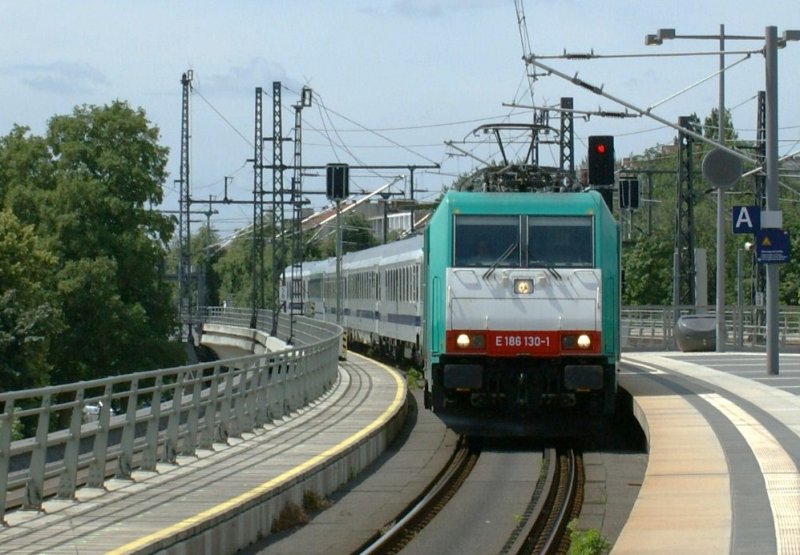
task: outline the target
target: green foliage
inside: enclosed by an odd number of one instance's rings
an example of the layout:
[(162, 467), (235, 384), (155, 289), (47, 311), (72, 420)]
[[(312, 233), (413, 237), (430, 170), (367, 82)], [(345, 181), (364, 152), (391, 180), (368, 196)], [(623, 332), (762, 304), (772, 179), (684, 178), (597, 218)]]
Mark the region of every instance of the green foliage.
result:
[[(20, 407), (14, 407), (13, 413), (14, 413), (11, 419), (11, 426), (10, 437), (11, 441), (16, 441), (25, 438), (22, 422), (16, 414), (22, 410)], [(5, 420), (0, 420), (0, 432), (5, 424)]]
[(409, 389), (415, 389), (419, 388), (422, 379), (422, 375), (420, 371), (412, 368), (406, 372), (406, 378), (408, 385)]
[(219, 260), (222, 255), (222, 251), (218, 246), (219, 236), (214, 230), (204, 225), (192, 236), (190, 244), (192, 253), (191, 257), (197, 267), (205, 269), (205, 286), (206, 288), (204, 300), (198, 299), (198, 303), (208, 306), (219, 306), (222, 302), (219, 292), (220, 288), (220, 277), (213, 269), (215, 263)]
[[(30, 332), (28, 344), (35, 345), (38, 337), (42, 346), (38, 359), (27, 354), (22, 358), (23, 367), (14, 369), (35, 376), (43, 383), (56, 383), (145, 369), (182, 362), (168, 343), (177, 326), (169, 288), (164, 279), (166, 246), (174, 229), (174, 221), (148, 208), (162, 201), (168, 150), (158, 144), (159, 130), (150, 125), (141, 109), (134, 110), (124, 102), (116, 101), (106, 106), (81, 106), (70, 115), (56, 116), (49, 121), (46, 137), (32, 136), (27, 128), (15, 127), (9, 135), (0, 139), (0, 200), (2, 206), (30, 229), (38, 249), (50, 256), (39, 272), (29, 271), (33, 281), (49, 294), (45, 306), (55, 318), (43, 333)], [(45, 369), (54, 369), (49, 377)], [(19, 295), (13, 301), (21, 304)]]
[[(362, 214), (354, 212), (348, 212), (343, 216), (342, 229), (342, 252), (344, 254), (361, 250), (377, 245), (378, 241), (372, 236), (371, 226), (366, 217)], [(326, 258), (335, 256), (335, 228), (331, 225), (330, 232), (324, 239), (320, 248), (320, 258)]]
[(322, 496), (317, 492), (313, 490), (305, 490), (303, 496), (303, 509), (308, 513), (316, 513), (321, 511), (330, 507), (331, 503), (323, 496)]
[[(716, 141), (719, 136), (719, 112), (718, 108), (713, 108), (710, 114), (704, 119), (702, 135)], [(735, 131), (732, 123), (730, 110), (725, 109), (723, 122), (725, 131), (724, 135), (726, 143), (730, 144), (738, 139), (738, 135)]]
[(27, 224), (39, 224), (41, 210), (46, 206), (47, 192), (54, 187), (54, 170), (45, 138), (29, 136), (29, 128), (15, 126), (7, 136), (0, 138), (0, 200), (5, 208), (13, 212), (20, 221)]
[(672, 289), (671, 264), (665, 264), (665, 261), (672, 261), (673, 243), (668, 243), (661, 238), (651, 235), (642, 238), (638, 241), (628, 246), (623, 247), (623, 262), (624, 274), (622, 286), (622, 299), (623, 305), (669, 305), (672, 301)]
[(62, 329), (61, 313), (55, 295), (45, 284), (46, 277), (52, 272), (56, 262), (55, 257), (43, 247), (33, 232), (33, 226), (23, 226), (11, 211), (1, 210), (0, 218), (0, 391), (37, 387), (48, 384), (52, 365), (49, 358), (50, 337)]
[(580, 530), (577, 528), (578, 520), (573, 520), (568, 524), (568, 528), (570, 535), (570, 545), (568, 555), (601, 555), (609, 553), (611, 546), (610, 542), (596, 529)]
[[(234, 239), (224, 250), (213, 264), (213, 271), (219, 278), (219, 295), (222, 300), (229, 300), (235, 307), (248, 307), (252, 305), (253, 278), (252, 273), (253, 248), (251, 235), (246, 236)], [(265, 261), (270, 259), (265, 257)]]
[(291, 501), (286, 504), (277, 517), (273, 519), (271, 530), (274, 534), (288, 529), (307, 524), (310, 520), (310, 518), (303, 508)]
[[(781, 303), (793, 305), (800, 305), (800, 215), (796, 209), (792, 210), (784, 210), (784, 228), (790, 229), (790, 243), (791, 257), (789, 263), (780, 265), (780, 290), (779, 295)], [(746, 270), (742, 273), (746, 276), (751, 275), (752, 271)], [(746, 259), (749, 263), (753, 255), (748, 254)]]
[[(676, 227), (676, 184), (677, 152), (673, 144), (665, 147), (652, 147), (632, 158), (629, 166), (635, 173), (638, 169), (643, 201), (637, 211), (623, 216), (624, 243), (622, 251), (623, 277), (623, 305), (660, 305), (672, 303), (672, 272)], [(708, 265), (708, 304), (716, 302), (717, 192), (702, 178), (702, 160), (711, 147), (696, 140), (693, 147), (692, 172), (692, 195), (694, 247), (706, 249)], [(745, 302), (749, 302), (752, 282), (752, 259), (750, 254), (744, 253), (743, 276), (737, 276), (737, 251), (742, 249), (745, 241), (752, 241), (752, 236), (732, 234), (730, 216), (733, 206), (758, 204), (754, 198), (754, 176), (743, 178), (724, 195), (725, 287), (725, 303), (731, 305), (736, 303), (739, 278), (743, 278)], [(800, 246), (800, 216), (794, 206), (796, 200), (796, 177), (782, 176), (780, 207), (783, 212), (784, 228), (789, 230), (795, 254)], [(780, 304), (794, 304), (800, 303), (800, 260), (795, 257), (787, 264), (781, 265)], [(725, 143), (746, 150), (753, 147), (740, 141), (730, 119), (730, 114), (726, 112)], [(718, 135), (718, 113), (715, 108), (703, 121), (702, 133), (715, 140)], [(700, 130), (699, 118), (693, 116), (694, 125)], [(754, 169), (752, 164), (745, 164), (744, 172)]]

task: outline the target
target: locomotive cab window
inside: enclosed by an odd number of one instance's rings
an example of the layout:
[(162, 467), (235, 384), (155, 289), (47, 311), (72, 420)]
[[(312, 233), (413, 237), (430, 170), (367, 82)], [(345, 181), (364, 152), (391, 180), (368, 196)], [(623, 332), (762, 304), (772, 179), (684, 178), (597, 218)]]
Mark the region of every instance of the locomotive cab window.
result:
[(578, 216), (574, 217), (536, 217), (530, 216), (528, 220), (528, 267), (574, 267), (581, 268), (594, 266), (592, 226), (591, 217)]
[(459, 267), (520, 267), (520, 219), (516, 216), (457, 216), (454, 221), (454, 254), (453, 265)]

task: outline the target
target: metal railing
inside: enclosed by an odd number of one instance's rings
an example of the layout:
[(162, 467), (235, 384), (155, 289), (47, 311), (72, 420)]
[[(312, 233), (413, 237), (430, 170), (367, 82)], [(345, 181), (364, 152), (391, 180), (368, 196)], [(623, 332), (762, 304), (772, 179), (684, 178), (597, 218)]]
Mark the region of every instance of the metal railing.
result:
[[(337, 374), (341, 327), (296, 316), (293, 327), (295, 344), (280, 351), (168, 369), (163, 369), (76, 383), (0, 394), (0, 522), (10, 506), (40, 510), (45, 497), (53, 495), (71, 500), (79, 486), (102, 487), (108, 477), (130, 478), (133, 469), (155, 471), (157, 462), (175, 462), (177, 455), (189, 455), (232, 437), (238, 437), (313, 401), (334, 385)], [(248, 328), (251, 311), (211, 308), (204, 313), (205, 321)], [(289, 319), (279, 319), (278, 337), (288, 340)], [(272, 326), (271, 314), (267, 311), (258, 314), (258, 326)]]
[[(622, 326), (621, 333), (623, 350), (673, 350), (677, 349), (674, 334), (675, 324), (680, 316), (694, 314), (706, 314), (713, 318), (717, 317), (715, 307), (682, 306), (678, 307), (664, 306), (628, 306), (622, 308)], [(726, 349), (737, 349), (760, 350), (766, 348), (766, 321), (765, 308), (752, 306), (742, 307), (731, 306), (725, 310)], [(782, 349), (793, 350), (800, 349), (800, 306), (784, 306), (780, 308), (779, 327), (779, 344)]]

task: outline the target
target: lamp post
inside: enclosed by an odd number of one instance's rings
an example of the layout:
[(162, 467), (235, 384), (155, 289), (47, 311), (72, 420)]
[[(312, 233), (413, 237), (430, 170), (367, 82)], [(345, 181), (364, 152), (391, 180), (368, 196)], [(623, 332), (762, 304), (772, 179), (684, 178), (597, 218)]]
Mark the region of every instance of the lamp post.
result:
[[(752, 286), (755, 260), (755, 244), (751, 241), (746, 241), (741, 248), (737, 249), (737, 299), (739, 323), (738, 347), (743, 347), (744, 335), (744, 327), (743, 308), (746, 303), (752, 307), (755, 303)], [(744, 295), (744, 282), (743, 259), (744, 253), (749, 254), (750, 270), (750, 282), (751, 282), (749, 299), (745, 304)], [(751, 319), (751, 326), (755, 323)]]
[(744, 248), (737, 248), (736, 270), (737, 284), (736, 307), (736, 347), (741, 349), (743, 346), (743, 275), (743, 264), (742, 260)]
[[(681, 39), (714, 39), (720, 41), (719, 134), (718, 141), (723, 144), (724, 122), (724, 40), (765, 40), (764, 50), (766, 71), (766, 158), (765, 162), (766, 178), (766, 211), (778, 213), (778, 186), (777, 182), (778, 168), (777, 139), (778, 126), (777, 95), (777, 48), (785, 46), (787, 41), (800, 41), (800, 30), (786, 30), (780, 40), (777, 36), (777, 28), (773, 26), (765, 27), (765, 36), (735, 35), (725, 35), (724, 25), (720, 25), (720, 35), (677, 35), (674, 29), (659, 29), (657, 33), (646, 35), (645, 45), (661, 45), (664, 40)], [(774, 264), (767, 264), (767, 374), (778, 374), (778, 267)], [(724, 195), (722, 188), (718, 188), (717, 209), (717, 297), (716, 301), (717, 321), (717, 351), (723, 351), (725, 338), (724, 315), (725, 301), (724, 276)], [(780, 228), (780, 215), (768, 224)]]
[[(716, 352), (724, 352), (727, 335), (725, 325), (725, 274), (724, 269), (725, 253), (724, 214), (724, 192), (722, 187), (717, 187), (716, 238), (717, 243), (716, 258), (716, 321)], [(724, 122), (725, 100), (724, 94), (725, 88), (724, 72), (725, 64), (725, 36), (724, 25), (720, 24), (720, 35), (677, 35), (674, 29), (659, 29), (656, 35), (646, 35), (645, 44), (662, 44), (663, 40), (682, 39), (712, 39), (719, 40), (720, 47), (719, 64), (718, 142), (724, 146), (725, 126)], [(755, 39), (760, 37), (730, 36), (730, 38), (749, 39)]]

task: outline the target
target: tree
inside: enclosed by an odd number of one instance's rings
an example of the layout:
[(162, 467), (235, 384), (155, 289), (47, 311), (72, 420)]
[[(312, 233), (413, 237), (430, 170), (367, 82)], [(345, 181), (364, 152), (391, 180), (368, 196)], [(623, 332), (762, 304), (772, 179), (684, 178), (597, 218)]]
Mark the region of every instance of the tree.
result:
[[(219, 276), (219, 295), (222, 301), (230, 301), (235, 307), (251, 307), (253, 298), (253, 279), (252, 268), (253, 253), (252, 234), (244, 237), (238, 237), (229, 243), (212, 266), (215, 274)], [(272, 265), (266, 264), (265, 273), (270, 271)], [(265, 254), (264, 261), (270, 260)]]
[[(715, 140), (717, 140), (719, 136), (719, 112), (718, 108), (714, 108), (709, 115), (704, 119), (702, 136)], [(730, 143), (735, 141), (738, 139), (738, 135), (735, 131), (732, 123), (730, 110), (724, 110), (724, 122), (725, 142)]]
[(0, 391), (6, 391), (44, 386), (49, 383), (52, 366), (49, 360), (49, 350), (51, 339), (61, 328), (61, 314), (52, 290), (45, 285), (46, 278), (56, 263), (55, 257), (43, 247), (33, 232), (33, 226), (24, 226), (9, 210), (1, 210), (0, 215)]
[[(634, 234), (634, 245), (623, 246), (623, 266), (627, 280), (650, 280), (636, 275), (639, 271), (656, 272), (664, 281), (657, 280), (647, 287), (634, 288), (623, 297), (626, 304), (672, 304), (672, 287), (673, 257), (676, 230), (677, 198), (676, 194), (677, 144), (664, 147), (651, 147), (641, 155), (634, 158), (634, 171), (639, 170), (650, 172), (647, 183), (652, 183), (652, 191), (642, 188), (653, 198), (647, 198), (634, 215), (635, 227), (643, 232)], [(694, 224), (692, 230), (694, 247), (707, 249), (708, 276), (716, 276), (716, 195), (703, 178), (701, 172), (703, 158), (710, 148), (704, 143), (695, 140), (691, 164), (693, 188), (691, 198)], [(714, 139), (718, 133), (717, 122), (718, 116), (715, 110), (704, 121), (703, 134)], [(735, 298), (735, 279), (726, 279), (726, 288), (730, 299)], [(727, 117), (726, 138), (735, 139), (736, 133)], [(733, 262), (725, 267), (735, 269), (735, 248), (732, 254), (728, 248), (727, 258)], [(700, 119), (695, 115), (691, 115), (690, 120), (695, 130), (699, 130)], [(725, 195), (725, 204), (731, 204), (735, 201), (731, 195)], [(707, 286), (712, 297), (716, 289), (711, 281)], [(640, 226), (645, 216), (648, 222), (646, 229)], [(726, 237), (726, 244), (730, 245), (732, 240)], [(714, 304), (714, 298), (709, 298), (707, 302)], [(727, 237), (731, 235), (730, 230), (725, 230)], [(669, 294), (664, 298), (665, 287)]]
[(379, 241), (373, 236), (371, 224), (363, 214), (355, 212), (350, 212), (344, 218), (342, 234), (343, 248), (343, 253), (354, 252), (366, 249), (377, 245)]
[[(784, 228), (790, 230), (790, 259), (788, 263), (780, 265), (780, 290), (779, 294), (780, 302), (784, 304), (795, 305), (800, 305), (800, 259), (800, 216), (797, 210), (784, 210)], [(796, 201), (795, 197), (791, 201)]]
[[(173, 230), (172, 221), (145, 206), (162, 201), (162, 185), (166, 178), (167, 149), (158, 144), (159, 129), (150, 126), (142, 110), (133, 110), (124, 102), (115, 101), (109, 107), (85, 106), (76, 108), (71, 116), (57, 116), (50, 120), (47, 137), (55, 169), (55, 187), (51, 194), (47, 221), (62, 263), (57, 279), (68, 327), (58, 339), (58, 360), (66, 367), (85, 368), (88, 377), (122, 373), (160, 366), (165, 350), (164, 343), (175, 329), (174, 309), (163, 273), (167, 242)], [(86, 337), (102, 337), (109, 342), (87, 354), (85, 347)]]
[(0, 141), (0, 188), (3, 204), (21, 220), (32, 225), (34, 232), (55, 257), (50, 273), (39, 278), (54, 293), (65, 326), (49, 337), (49, 362), (56, 371), (51, 375), (56, 383), (152, 368), (180, 362), (168, 341), (176, 329), (174, 305), (170, 301), (170, 289), (164, 278), (166, 246), (174, 228), (173, 221), (148, 207), (162, 202), (168, 150), (158, 144), (159, 130), (148, 122), (143, 111), (130, 108), (125, 102), (115, 101), (108, 106), (78, 106), (71, 115), (52, 117), (45, 138), (31, 136), (27, 128), (17, 127)]
[(191, 247), (191, 258), (204, 283), (204, 299), (199, 299), (199, 283), (198, 287), (198, 303), (208, 306), (217, 306), (221, 305), (220, 290), (220, 277), (214, 269), (214, 265), (220, 258), (222, 254), (218, 244), (219, 236), (213, 229), (203, 225), (193, 236), (190, 243)]
[(624, 277), (622, 285), (622, 304), (627, 305), (668, 305), (672, 303), (672, 287), (671, 266), (664, 263), (672, 258), (673, 245), (651, 235), (645, 237), (633, 244), (623, 247), (622, 258), (622, 265), (624, 269)]
[[(365, 215), (354, 211), (350, 211), (342, 216), (342, 253), (344, 254), (361, 250), (377, 245), (378, 242), (373, 235), (371, 226)], [(320, 250), (323, 258), (336, 256), (336, 236), (333, 222), (330, 226), (330, 232), (326, 237)]]
[(41, 217), (41, 210), (46, 204), (46, 195), (54, 186), (54, 171), (48, 146), (44, 138), (31, 136), (28, 127), (15, 126), (8, 135), (0, 139), (0, 198), (4, 207), (12, 211), (22, 223), (39, 224)]

